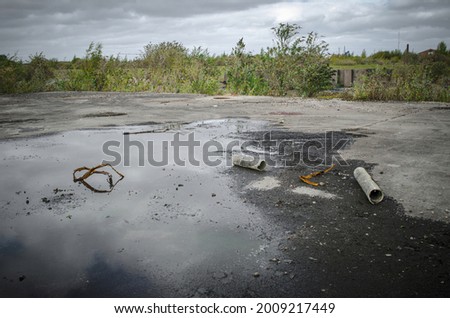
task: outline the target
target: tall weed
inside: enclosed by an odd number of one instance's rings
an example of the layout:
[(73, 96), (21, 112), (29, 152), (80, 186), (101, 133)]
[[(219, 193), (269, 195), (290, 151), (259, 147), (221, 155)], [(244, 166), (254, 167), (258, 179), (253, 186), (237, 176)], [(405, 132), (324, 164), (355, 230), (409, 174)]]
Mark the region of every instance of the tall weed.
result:
[(228, 74), (230, 90), (235, 93), (257, 95), (255, 94), (281, 96), (290, 94), (304, 96), (312, 96), (319, 91), (331, 87), (331, 79), (333, 72), (328, 63), (327, 50), (327, 44), (319, 40), (316, 33), (310, 33), (306, 36), (299, 36), (300, 27), (294, 24), (279, 24), (278, 27), (272, 28), (275, 36), (275, 45), (264, 50), (258, 55), (252, 55), (245, 52), (245, 44), (242, 38), (233, 49), (231, 63)]
[(24, 63), (15, 56), (9, 57), (5, 55), (0, 55), (0, 93), (20, 93), (37, 92), (53, 90), (55, 89), (54, 82), (54, 73), (56, 62), (47, 60), (42, 52), (29, 57), (30, 59), (29, 63)]
[(146, 45), (138, 58), (130, 61), (111, 56), (104, 56), (101, 43), (90, 43), (83, 58), (75, 58), (70, 62), (59, 62), (46, 59), (42, 53), (36, 54), (26, 63), (13, 56), (0, 55), (0, 93), (18, 93), (57, 90), (98, 91), (118, 91), (135, 92), (140, 91), (206, 94), (210, 95), (227, 93), (249, 95), (296, 96), (315, 96), (332, 87), (331, 80), (334, 72), (330, 66), (330, 62), (346, 67), (365, 66), (374, 70), (365, 76), (360, 77), (354, 86), (353, 98), (362, 100), (449, 101), (450, 69), (450, 57), (447, 51), (423, 58), (417, 54), (396, 52), (379, 52), (369, 57), (359, 57), (347, 55), (328, 56), (328, 45), (313, 32), (302, 35), (300, 27), (295, 24), (282, 23), (272, 29), (274, 37), (273, 44), (257, 54), (247, 52), (244, 40), (240, 39), (229, 55), (214, 56), (200, 47), (189, 50), (177, 41)]
[(378, 68), (372, 73), (362, 77), (355, 83), (354, 92), (354, 98), (362, 100), (386, 100), (409, 101), (433, 101), (450, 102), (449, 86), (450, 82), (450, 66), (443, 63), (434, 63), (408, 64), (400, 63), (395, 65), (392, 69), (382, 68)]

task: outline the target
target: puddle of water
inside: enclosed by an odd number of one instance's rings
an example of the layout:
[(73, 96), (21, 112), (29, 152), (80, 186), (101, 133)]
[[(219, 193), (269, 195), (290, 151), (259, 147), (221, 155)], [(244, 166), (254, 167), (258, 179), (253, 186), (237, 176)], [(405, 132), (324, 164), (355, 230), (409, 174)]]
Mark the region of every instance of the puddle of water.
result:
[[(73, 169), (84, 166), (94, 167), (106, 159), (102, 151), (102, 144), (109, 139), (123, 142), (123, 129), (77, 131), (31, 139), (0, 142), (2, 182), (0, 188), (0, 296), (178, 296), (194, 295), (193, 289), (200, 287), (214, 289), (217, 284), (215, 277), (224, 277), (235, 282), (236, 293), (247, 285), (239, 281), (253, 279), (252, 273), (264, 266), (266, 247), (273, 244), (265, 238), (272, 229), (252, 206), (245, 205), (233, 191), (229, 177), (222, 173), (224, 167), (192, 166), (176, 166), (171, 155), (167, 166), (159, 167), (150, 166), (139, 167), (136, 149), (131, 149), (130, 167), (122, 164), (115, 167), (126, 176), (110, 193), (94, 193), (79, 183), (72, 183)], [(223, 141), (232, 139), (242, 131), (261, 127), (262, 123), (231, 120), (196, 122), (182, 128), (182, 137), (195, 130), (196, 138), (204, 141), (212, 139)], [(161, 142), (173, 139), (174, 131), (161, 133), (131, 135), (130, 140)], [(107, 184), (105, 175), (95, 175), (89, 181), (100, 187)], [(126, 131), (148, 131), (147, 127), (127, 127)], [(185, 149), (180, 156), (185, 158), (187, 154)], [(195, 154), (201, 157), (201, 148)], [(218, 153), (224, 159), (227, 153)]]

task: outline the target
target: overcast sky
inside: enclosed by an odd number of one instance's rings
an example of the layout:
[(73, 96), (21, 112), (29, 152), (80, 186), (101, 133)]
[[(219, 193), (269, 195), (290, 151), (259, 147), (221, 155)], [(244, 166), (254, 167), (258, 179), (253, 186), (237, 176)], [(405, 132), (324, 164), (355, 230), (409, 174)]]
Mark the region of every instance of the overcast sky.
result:
[(351, 1), (265, 0), (162, 0), (155, 1), (131, 0), (0, 0), (0, 54), (14, 54), (23, 59), (36, 52), (43, 52), (46, 57), (70, 60), (74, 55), (83, 56), (90, 42), (102, 42), (105, 55), (118, 54), (132, 58), (141, 53), (145, 44), (166, 41), (178, 41), (190, 48), (201, 46), (214, 54), (229, 53), (238, 40), (243, 37), (249, 51), (256, 53), (272, 44), (272, 32), (270, 28), (282, 22), (296, 23), (303, 27), (302, 32), (316, 31), (329, 45), (330, 53), (343, 52), (344, 48), (358, 55), (365, 49), (369, 55), (379, 50), (393, 50), (398, 48), (398, 38), (400, 38), (400, 48), (403, 52), (408, 42), (413, 51), (418, 52), (430, 48), (435, 48), (440, 41), (445, 41), (450, 48), (450, 0), (355, 0)]

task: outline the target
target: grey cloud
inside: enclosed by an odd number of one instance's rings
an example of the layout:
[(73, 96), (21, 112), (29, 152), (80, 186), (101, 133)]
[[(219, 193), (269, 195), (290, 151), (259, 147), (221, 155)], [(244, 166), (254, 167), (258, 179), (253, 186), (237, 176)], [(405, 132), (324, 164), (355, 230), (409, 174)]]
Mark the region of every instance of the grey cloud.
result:
[(438, 8), (444, 8), (449, 6), (448, 0), (388, 0), (385, 6), (389, 9), (402, 11), (407, 10), (418, 10)]
[(270, 28), (280, 22), (295, 22), (303, 27), (302, 32), (316, 31), (330, 43), (330, 51), (336, 52), (345, 45), (358, 53), (364, 48), (369, 52), (373, 50), (397, 48), (397, 36), (400, 31), (402, 43), (407, 41), (418, 50), (436, 46), (439, 41), (444, 40), (450, 45), (448, 16), (450, 16), (450, 5), (441, 0), (422, 1), (412, 0), (365, 1), (340, 2), (328, 0), (317, 1), (273, 0), (213, 1), (209, 0), (123, 1), (90, 1), (84, 0), (74, 1), (28, 0), (10, 1), (0, 0), (0, 32), (1, 54), (19, 51), (19, 55), (26, 58), (30, 54), (42, 51), (49, 57), (68, 58), (83, 55), (90, 41), (103, 42), (105, 54), (129, 53), (138, 55), (146, 43), (177, 40), (188, 47), (199, 46), (205, 47), (214, 53), (229, 52), (239, 39), (243, 36), (248, 49), (254, 53), (272, 44), (272, 34)]
[[(33, 13), (44, 14), (65, 13), (77, 11), (90, 11), (94, 13), (98, 13), (97, 18), (101, 19), (105, 17), (102, 13), (106, 10), (115, 9), (125, 12), (130, 12), (151, 17), (177, 17), (216, 12), (226, 12), (242, 10), (261, 5), (280, 2), (276, 0), (203, 0), (191, 1), (173, 0), (155, 1), (135, 0), (131, 1), (115, 0), (84, 0), (70, 1), (64, 0), (60, 1), (50, 0), (22, 0), (11, 2), (0, 1), (0, 11), (11, 13), (15, 16), (20, 16), (24, 17)], [(6, 13), (2, 17), (7, 17)]]
[[(415, 27), (419, 28), (431, 26), (449, 29), (450, 26), (448, 22), (448, 16), (450, 16), (450, 5), (442, 5), (441, 7), (433, 6), (426, 9), (418, 10), (414, 5), (412, 10), (405, 9), (400, 12), (393, 10), (389, 10), (390, 4), (385, 6), (381, 5), (368, 4), (362, 3), (357, 9), (353, 9), (351, 4), (344, 5), (340, 5), (341, 9), (337, 12), (330, 11), (326, 12), (325, 23), (336, 31), (347, 32), (363, 32), (375, 29), (397, 30), (402, 28)], [(407, 2), (406, 0), (400, 2)]]

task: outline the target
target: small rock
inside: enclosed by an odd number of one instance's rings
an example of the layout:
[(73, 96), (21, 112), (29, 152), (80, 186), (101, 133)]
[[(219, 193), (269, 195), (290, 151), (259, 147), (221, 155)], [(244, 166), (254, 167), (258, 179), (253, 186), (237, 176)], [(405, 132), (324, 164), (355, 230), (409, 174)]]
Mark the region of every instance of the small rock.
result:
[(206, 288), (199, 288), (197, 291), (198, 293), (203, 295), (206, 294), (208, 293), (206, 292), (208, 292)]
[(279, 259), (275, 258), (269, 260), (272, 262), (277, 263), (279, 262)]
[(258, 278), (256, 277), (260, 277), (260, 273), (259, 272), (255, 272), (254, 274), (253, 272), (253, 277)]
[(222, 279), (227, 277), (228, 276), (227, 273), (223, 272), (217, 272), (213, 274), (213, 278), (216, 279)]
[(281, 276), (285, 275), (285, 272), (281, 271), (276, 271), (274, 275), (277, 277), (281, 277)]
[(211, 194), (212, 197), (216, 197), (216, 194), (214, 193)]
[(392, 254), (385, 254), (386, 257), (392, 257)]
[(25, 275), (21, 275), (19, 278), (19, 280), (21, 283), (24, 279), (25, 281), (26, 276)]

